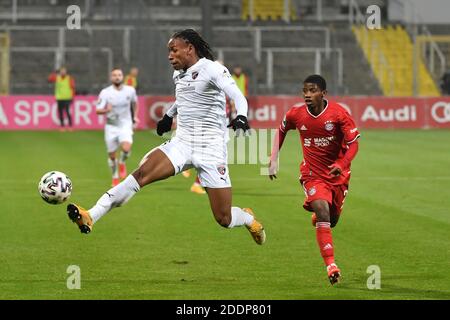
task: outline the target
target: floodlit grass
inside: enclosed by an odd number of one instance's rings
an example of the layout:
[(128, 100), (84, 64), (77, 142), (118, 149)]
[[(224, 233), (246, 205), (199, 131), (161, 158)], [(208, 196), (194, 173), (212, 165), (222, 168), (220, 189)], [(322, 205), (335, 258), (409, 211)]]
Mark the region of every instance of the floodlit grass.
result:
[[(66, 216), (65, 205), (51, 206), (40, 199), (37, 190), (38, 181), (45, 172), (52, 170), (63, 171), (71, 177), (74, 187), (71, 200), (89, 208), (109, 188), (110, 178), (102, 132), (0, 132), (0, 299), (450, 299), (449, 263), (450, 259), (450, 131), (363, 131), (358, 155), (353, 164), (349, 195), (340, 222), (333, 231), (336, 260), (342, 271), (344, 281), (333, 287), (329, 284), (310, 221), (310, 216), (301, 206), (305, 196), (298, 182), (298, 165), (302, 156), (297, 133), (290, 132), (282, 151), (278, 178), (275, 182), (259, 174), (260, 167), (256, 165), (230, 165), (233, 188), (233, 204), (242, 207), (252, 207), (266, 229), (268, 242), (263, 246), (256, 246), (245, 228), (224, 229), (215, 222), (206, 197), (188, 192), (194, 177), (186, 179), (180, 175), (144, 188), (128, 204), (109, 213), (95, 225), (93, 232), (88, 235), (81, 234)], [(136, 133), (128, 168), (134, 168), (146, 152), (164, 141), (150, 131)], [(70, 290), (66, 288), (67, 267), (75, 264), (81, 268), (81, 290)], [(367, 289), (367, 267), (375, 264), (381, 268), (381, 290)]]

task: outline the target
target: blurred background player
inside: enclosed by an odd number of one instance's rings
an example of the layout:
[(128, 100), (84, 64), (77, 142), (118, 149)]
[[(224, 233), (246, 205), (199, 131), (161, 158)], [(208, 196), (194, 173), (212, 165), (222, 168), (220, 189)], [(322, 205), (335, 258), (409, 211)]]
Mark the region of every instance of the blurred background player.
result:
[[(201, 185), (198, 175), (197, 174), (194, 183), (191, 185), (190, 190), (192, 192), (198, 194), (206, 194), (206, 192), (202, 186)], [(183, 170), (182, 175), (186, 178), (190, 178), (191, 174), (191, 169), (189, 169), (184, 171)]]
[[(138, 80), (137, 78), (139, 73), (139, 69), (136, 67), (132, 67), (127, 75), (124, 80), (124, 84), (132, 87), (136, 90), (136, 94), (137, 94), (138, 88)], [(136, 129), (139, 122), (139, 121), (135, 115), (134, 110), (135, 109), (131, 108), (132, 117), (133, 121), (133, 128)]]
[(198, 175), (196, 175), (196, 178), (193, 184), (191, 185), (190, 190), (192, 192), (198, 194), (206, 194), (206, 193), (205, 189), (201, 186), (201, 183)]
[(124, 84), (128, 85), (133, 87), (136, 91), (137, 93), (138, 87), (138, 82), (137, 78), (139, 73), (139, 69), (136, 67), (132, 67), (127, 75), (124, 80)]
[(287, 132), (292, 129), (298, 129), (300, 136), (304, 159), (300, 167), (301, 175), (300, 182), (303, 187), (306, 197), (303, 207), (307, 210), (313, 212), (312, 222), (316, 229), (316, 236), (320, 251), (327, 268), (327, 273), (331, 284), (338, 282), (340, 275), (340, 270), (335, 263), (331, 228), (337, 225), (347, 193), (350, 177), (350, 165), (358, 150), (358, 139), (360, 135), (351, 116), (343, 107), (336, 103), (325, 99), (326, 92), (326, 80), (319, 75), (311, 75), (305, 79), (303, 89), (304, 103), (293, 106), (286, 114), (276, 134), (270, 162), (269, 175), (270, 179), (276, 178), (276, 173), (278, 166), (278, 154), (283, 144)]
[(176, 100), (174, 104), (158, 123), (157, 132), (160, 136), (172, 129), (173, 117), (177, 114), (177, 132), (175, 137), (147, 153), (136, 170), (118, 185), (107, 191), (89, 211), (75, 204), (68, 204), (67, 211), (70, 219), (77, 224), (83, 233), (91, 232), (93, 224), (113, 208), (123, 205), (143, 187), (156, 181), (166, 179), (192, 167), (196, 168), (203, 186), (206, 188), (213, 214), (217, 222), (226, 229), (245, 225), (256, 243), (262, 245), (266, 238), (263, 226), (255, 218), (252, 209), (232, 207), (232, 192), (227, 163), (227, 151), (228, 133), (225, 106), (225, 94), (235, 100), (238, 114), (230, 126), (236, 131), (249, 131), (247, 116), (248, 107), (245, 98), (239, 90), (227, 69), (214, 61), (212, 52), (207, 42), (193, 29), (187, 29), (174, 34), (168, 42), (169, 60), (174, 70), (173, 79), (175, 84)]
[(65, 113), (68, 119), (69, 131), (73, 130), (72, 124), (72, 120), (70, 112), (70, 106), (73, 100), (75, 93), (75, 82), (74, 78), (67, 73), (67, 69), (65, 67), (61, 67), (57, 72), (50, 74), (48, 78), (48, 82), (55, 83), (55, 88), (54, 93), (57, 104), (60, 123), (61, 128), (60, 131), (65, 131), (64, 114)]
[[(233, 69), (232, 77), (235, 81), (238, 87), (246, 99), (248, 99), (248, 77), (243, 71), (241, 66), (237, 64)], [(236, 114), (236, 112), (235, 105), (233, 100), (230, 100), (230, 112), (229, 114), (230, 120), (235, 118)]]
[(243, 71), (241, 66), (237, 64), (233, 69), (232, 77), (235, 81), (238, 87), (246, 98), (248, 97), (248, 77)]
[[(106, 114), (105, 135), (105, 139), (108, 155), (108, 163), (112, 172), (112, 187), (120, 183), (119, 178), (126, 178), (127, 172), (125, 162), (130, 156), (133, 139), (133, 123), (138, 121), (135, 117), (138, 108), (136, 91), (133, 87), (123, 84), (123, 74), (121, 69), (116, 68), (111, 71), (110, 76), (111, 86), (103, 89), (100, 93), (97, 105), (97, 114)], [(118, 160), (116, 154), (119, 149), (121, 152)]]

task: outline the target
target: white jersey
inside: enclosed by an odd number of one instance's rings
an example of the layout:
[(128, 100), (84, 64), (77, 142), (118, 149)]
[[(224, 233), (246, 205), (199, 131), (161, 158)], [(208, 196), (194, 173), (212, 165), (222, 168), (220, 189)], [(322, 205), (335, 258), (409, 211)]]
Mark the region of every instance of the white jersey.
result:
[(120, 90), (116, 89), (114, 85), (112, 85), (101, 90), (99, 97), (96, 107), (98, 109), (104, 109), (108, 103), (112, 105), (112, 110), (106, 114), (106, 126), (113, 126), (121, 128), (132, 128), (133, 122), (131, 110), (131, 102), (136, 102), (137, 100), (136, 92), (134, 88), (130, 86), (126, 85), (122, 85)]
[(228, 140), (228, 136), (226, 110), (226, 100), (224, 90), (227, 86), (236, 84), (226, 67), (217, 62), (214, 62), (205, 58), (201, 58), (198, 62), (193, 65), (185, 71), (174, 71), (173, 78), (176, 88), (176, 99), (175, 104), (177, 115), (177, 126), (176, 137), (182, 141), (189, 144), (193, 148), (207, 148), (214, 152), (214, 146), (222, 149)]

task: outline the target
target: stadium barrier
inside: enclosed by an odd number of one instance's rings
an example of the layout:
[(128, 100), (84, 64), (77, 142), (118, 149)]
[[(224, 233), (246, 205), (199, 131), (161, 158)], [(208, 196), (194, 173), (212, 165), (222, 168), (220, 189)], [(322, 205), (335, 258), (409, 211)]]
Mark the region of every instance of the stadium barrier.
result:
[[(393, 129), (404, 128), (450, 128), (450, 97), (423, 98), (354, 97), (346, 96), (344, 97), (330, 97), (330, 99), (338, 102), (352, 114), (359, 128), (389, 128)], [(59, 128), (59, 123), (56, 103), (53, 96), (27, 96), (0, 96), (0, 130), (53, 130)], [(292, 105), (303, 102), (301, 98), (294, 96), (255, 96), (249, 98), (249, 120), (252, 128), (277, 128), (285, 113)], [(104, 124), (104, 117), (96, 115), (95, 110), (96, 96), (76, 96), (71, 107), (71, 111), (75, 128), (85, 130), (97, 130), (102, 128)], [(157, 122), (174, 101), (174, 96), (139, 96), (139, 116), (140, 122), (137, 129), (155, 128)]]

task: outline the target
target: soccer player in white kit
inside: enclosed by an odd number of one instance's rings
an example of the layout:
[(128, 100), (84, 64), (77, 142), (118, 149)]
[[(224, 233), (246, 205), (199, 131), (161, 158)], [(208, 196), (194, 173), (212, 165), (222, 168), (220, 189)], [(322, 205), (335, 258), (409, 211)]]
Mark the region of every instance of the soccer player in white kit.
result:
[[(112, 84), (101, 91), (96, 105), (96, 109), (97, 114), (103, 114), (106, 116), (105, 131), (105, 141), (108, 154), (108, 163), (112, 172), (112, 186), (119, 185), (119, 175), (123, 180), (127, 175), (125, 161), (129, 158), (133, 141), (133, 124), (137, 122), (137, 98), (135, 89), (131, 86), (123, 85), (123, 73), (121, 69), (116, 68), (111, 71), (110, 78)], [(120, 148), (120, 155), (117, 160), (117, 152)]]
[(173, 117), (177, 114), (177, 131), (175, 137), (147, 153), (136, 170), (117, 186), (107, 191), (90, 210), (86, 210), (73, 203), (68, 205), (67, 210), (70, 219), (77, 224), (83, 234), (91, 232), (93, 224), (113, 208), (123, 205), (139, 190), (152, 182), (165, 179), (192, 167), (197, 170), (202, 186), (206, 189), (214, 217), (222, 227), (231, 228), (245, 225), (257, 244), (264, 244), (266, 236), (262, 224), (256, 220), (251, 209), (232, 206), (231, 180), (228, 173), (226, 144), (228, 139), (227, 120), (225, 106), (225, 94), (236, 102), (237, 116), (230, 125), (233, 129), (246, 132), (249, 128), (247, 120), (247, 101), (238, 88), (226, 67), (214, 61), (210, 47), (195, 30), (187, 29), (174, 34), (168, 42), (169, 60), (175, 71), (173, 77), (176, 88), (176, 101), (158, 124), (157, 131), (159, 135), (171, 130)]

